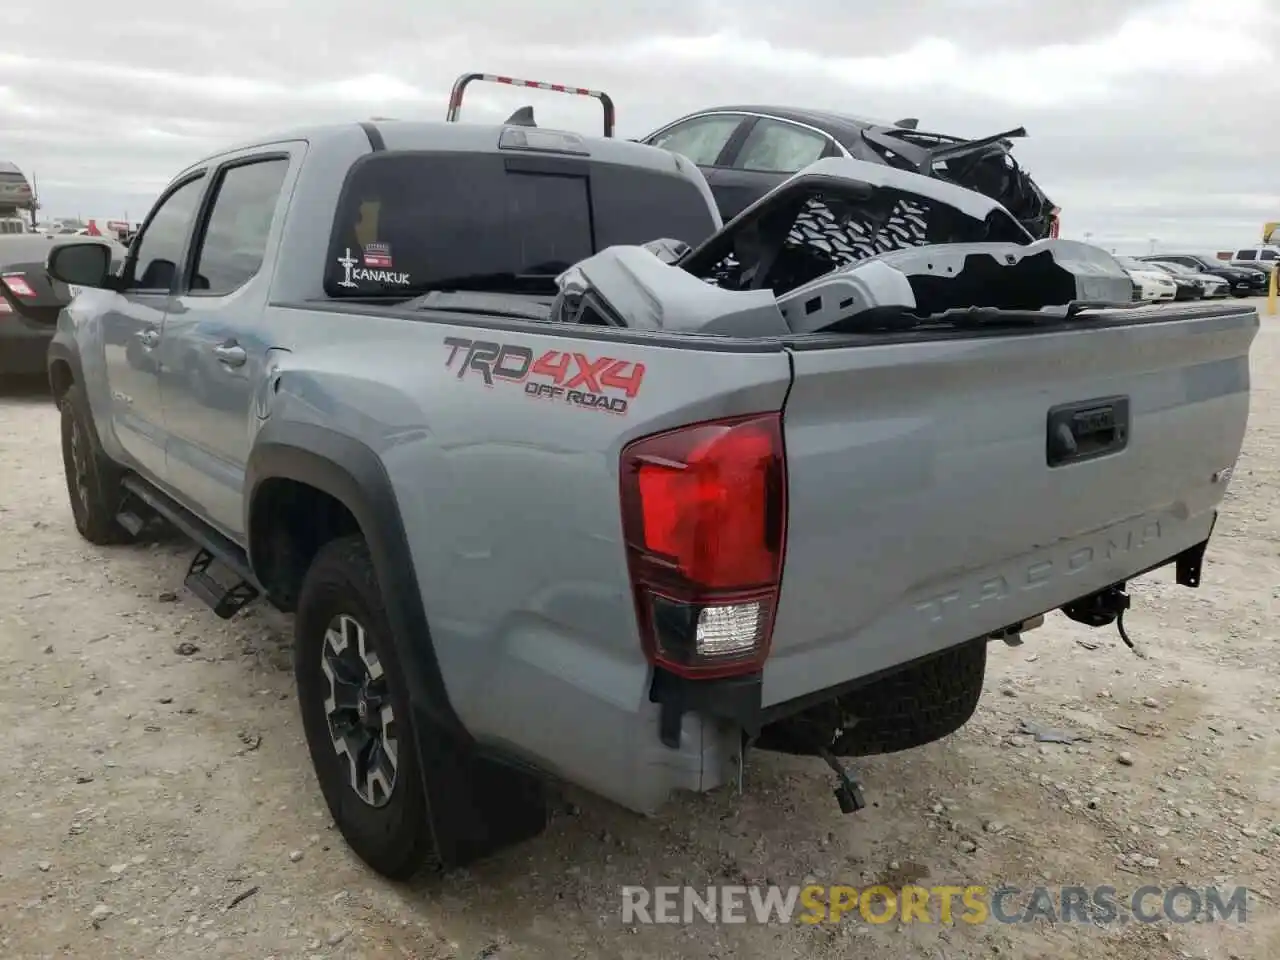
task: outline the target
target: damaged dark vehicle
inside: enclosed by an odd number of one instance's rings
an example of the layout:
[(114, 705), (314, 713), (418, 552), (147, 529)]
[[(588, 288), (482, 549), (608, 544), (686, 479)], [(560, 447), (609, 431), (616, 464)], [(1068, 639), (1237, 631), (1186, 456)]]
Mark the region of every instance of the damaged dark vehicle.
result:
[(1132, 284), (1116, 259), (1099, 248), (1072, 241), (1033, 238), (1003, 206), (982, 195), (939, 180), (854, 160), (832, 157), (812, 165), (751, 207), (695, 250), (665, 240), (642, 247), (612, 247), (576, 265), (560, 277), (561, 292), (551, 319), (659, 330), (745, 336), (925, 329), (929, 327), (1057, 323), (1091, 308), (1129, 306)]
[(973, 190), (1000, 202), (1036, 240), (1057, 236), (1058, 209), (1012, 155), (1013, 141), (1028, 135), (1022, 126), (974, 140), (920, 130), (915, 118), (884, 124), (836, 112), (771, 106), (731, 106), (707, 109), (672, 122), (644, 138), (643, 142), (685, 155), (701, 167), (726, 222), (795, 173), (817, 160), (833, 157), (851, 158), (929, 176)]

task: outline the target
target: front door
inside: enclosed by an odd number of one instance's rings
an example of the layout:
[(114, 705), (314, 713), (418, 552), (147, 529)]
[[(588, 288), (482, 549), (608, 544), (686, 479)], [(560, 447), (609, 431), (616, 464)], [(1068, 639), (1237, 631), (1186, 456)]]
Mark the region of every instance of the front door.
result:
[(212, 195), (197, 229), (190, 275), (182, 284), (167, 317), (161, 349), (162, 370), (160, 384), (167, 434), (167, 465), (170, 483), (202, 518), (235, 540), (243, 533), (244, 478), (253, 430), (255, 391), (264, 377), (270, 347), (266, 323), (270, 269), (264, 261), (275, 228), (279, 229), (277, 212), (290, 170), (290, 148), (242, 156), (227, 161), (215, 175)]
[(727, 222), (731, 217), (724, 204), (721, 183), (725, 158), (731, 154), (743, 124), (752, 122), (743, 114), (715, 112), (691, 117), (660, 130), (645, 140), (647, 144), (681, 154), (698, 166), (715, 198), (723, 220)]
[(155, 482), (166, 481), (164, 425), (159, 387), (159, 346), (174, 287), (206, 179), (201, 173), (174, 186), (158, 202), (124, 264), (119, 292), (101, 318), (106, 378), (115, 436), (132, 465)]

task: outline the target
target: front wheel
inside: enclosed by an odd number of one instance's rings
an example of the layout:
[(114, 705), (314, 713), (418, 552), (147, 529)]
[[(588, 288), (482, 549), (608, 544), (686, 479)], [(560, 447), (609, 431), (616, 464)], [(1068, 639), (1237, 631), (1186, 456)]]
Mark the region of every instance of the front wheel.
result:
[(303, 582), (295, 622), (295, 672), (304, 729), (315, 771), (329, 811), (352, 850), (375, 871), (393, 880), (406, 880), (436, 858), (408, 694), (391, 640), (391, 633), (368, 548), (362, 538), (355, 536), (333, 540), (319, 550)]
[(96, 545), (108, 545), (130, 542), (134, 536), (117, 521), (122, 493), (118, 469), (100, 449), (91, 428), (87, 402), (79, 386), (73, 384), (60, 399), (61, 443), (66, 483), (76, 528), (83, 538)]

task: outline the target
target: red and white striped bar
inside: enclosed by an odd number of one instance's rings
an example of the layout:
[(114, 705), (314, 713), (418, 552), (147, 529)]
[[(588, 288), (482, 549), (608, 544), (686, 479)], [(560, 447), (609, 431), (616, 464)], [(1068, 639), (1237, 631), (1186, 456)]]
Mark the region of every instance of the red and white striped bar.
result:
[(616, 118), (616, 113), (612, 98), (605, 92), (582, 87), (528, 80), (498, 75), (479, 73), (467, 73), (459, 77), (455, 82), (451, 91), (446, 121), (454, 122), (459, 119), (464, 93), (467, 86), (475, 81), (483, 81), (524, 88), (542, 90), (595, 98), (601, 102), (604, 113), (604, 136), (613, 137)]

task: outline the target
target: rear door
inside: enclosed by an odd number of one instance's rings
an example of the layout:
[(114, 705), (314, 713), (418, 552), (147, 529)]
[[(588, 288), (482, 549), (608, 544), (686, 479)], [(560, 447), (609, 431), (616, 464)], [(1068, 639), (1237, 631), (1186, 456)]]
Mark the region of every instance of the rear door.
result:
[(265, 259), (285, 210), (292, 155), (301, 150), (301, 144), (227, 159), (212, 175), (213, 186), (200, 218), (189, 271), (184, 276), (166, 321), (160, 347), (160, 390), (166, 428), (166, 457), (169, 482), (203, 518), (234, 539), (243, 528), (243, 487), (255, 395), (272, 343), (263, 323), (270, 273)]
[(761, 117), (753, 119), (750, 126), (740, 136), (726, 167), (717, 172), (717, 180), (713, 187), (723, 217), (726, 222), (795, 173), (819, 159), (840, 154), (840, 149), (832, 137), (815, 128), (785, 120)]
[(123, 267), (120, 288), (101, 316), (107, 384), (115, 433), (126, 455), (152, 480), (166, 481), (164, 425), (159, 386), (159, 346), (165, 318), (172, 302), (198, 209), (208, 181), (204, 171), (199, 171), (173, 184), (160, 199), (144, 225)]

